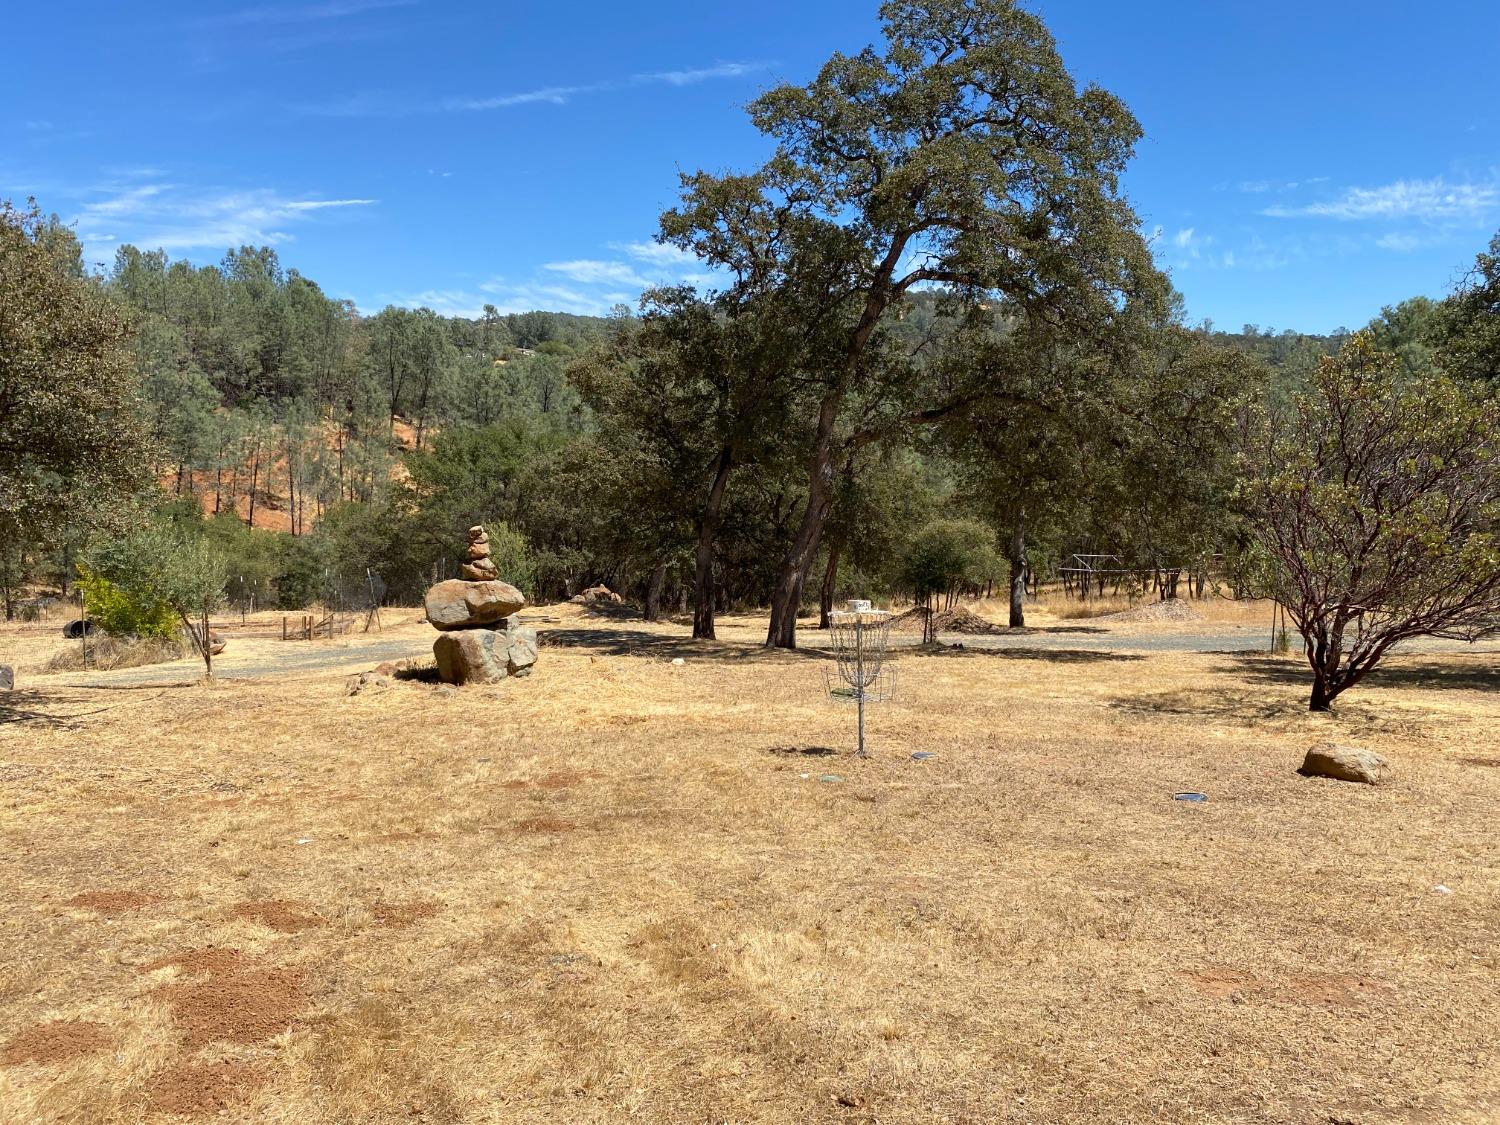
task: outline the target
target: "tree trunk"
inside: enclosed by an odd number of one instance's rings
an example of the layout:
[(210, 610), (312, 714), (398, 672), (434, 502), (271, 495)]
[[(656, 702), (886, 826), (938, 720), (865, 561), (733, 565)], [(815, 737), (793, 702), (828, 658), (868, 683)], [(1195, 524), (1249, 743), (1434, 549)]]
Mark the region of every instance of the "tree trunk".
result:
[(1333, 696), (1329, 691), (1327, 686), (1320, 675), (1315, 674), (1310, 701), (1310, 712), (1323, 713), (1330, 712)]
[(833, 502), (834, 476), (833, 433), (841, 396), (830, 394), (824, 398), (820, 408), (817, 437), (809, 466), (809, 492), (807, 505), (790, 549), (782, 561), (780, 573), (773, 595), (766, 646), (796, 649), (796, 622), (807, 571), (813, 559)]
[(714, 559), (717, 535), (720, 526), (723, 500), (733, 463), (732, 451), (725, 447), (718, 458), (713, 482), (699, 522), (699, 532), (695, 558), (693, 639), (715, 639), (715, 612)]
[(838, 568), (842, 547), (841, 543), (835, 541), (830, 544), (825, 572), (820, 591), (820, 629), (825, 630), (830, 629), (830, 621), (837, 584)]
[(660, 563), (652, 570), (645, 593), (643, 617), (645, 621), (652, 622), (660, 621), (662, 595), (668, 567), (666, 563)]
[(1026, 566), (1025, 551), (1025, 515), (1023, 511), (1018, 517), (1011, 537), (1009, 554), (1010, 574), (1009, 586), (1010, 592), (1009, 625), (1014, 628), (1025, 627)]
[(254, 528), (254, 519), (258, 482), (259, 458), (259, 446), (257, 445), (252, 464), (252, 472), (250, 484), (247, 526)]

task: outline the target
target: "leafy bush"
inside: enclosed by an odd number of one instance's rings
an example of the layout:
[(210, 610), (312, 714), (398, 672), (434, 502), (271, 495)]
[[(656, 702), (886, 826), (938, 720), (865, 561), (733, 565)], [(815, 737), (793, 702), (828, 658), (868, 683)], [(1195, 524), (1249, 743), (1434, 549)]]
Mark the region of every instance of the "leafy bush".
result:
[(88, 616), (108, 634), (167, 640), (177, 637), (179, 630), (179, 619), (169, 603), (148, 593), (132, 593), (80, 565), (80, 587), (83, 592)]

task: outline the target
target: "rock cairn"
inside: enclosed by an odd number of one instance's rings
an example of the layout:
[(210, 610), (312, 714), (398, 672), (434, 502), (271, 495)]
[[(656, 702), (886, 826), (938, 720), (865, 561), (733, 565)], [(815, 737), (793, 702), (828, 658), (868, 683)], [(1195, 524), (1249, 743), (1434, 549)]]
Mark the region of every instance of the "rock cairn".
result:
[(438, 583), (428, 590), (425, 600), (426, 619), (441, 632), (433, 648), (441, 680), (448, 684), (492, 683), (529, 673), (537, 660), (537, 637), (534, 629), (522, 627), (516, 614), (527, 602), (519, 590), (499, 579), (497, 569), (490, 555), (489, 537), (482, 525), (469, 528), (469, 544), (462, 570), (463, 578)]

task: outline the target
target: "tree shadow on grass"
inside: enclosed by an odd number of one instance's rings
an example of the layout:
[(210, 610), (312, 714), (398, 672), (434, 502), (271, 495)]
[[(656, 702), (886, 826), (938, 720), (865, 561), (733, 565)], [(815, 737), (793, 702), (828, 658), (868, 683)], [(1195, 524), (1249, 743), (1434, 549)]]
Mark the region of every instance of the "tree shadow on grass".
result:
[[(1355, 692), (1364, 687), (1500, 691), (1500, 661), (1487, 666), (1468, 662), (1428, 660), (1420, 664), (1407, 664), (1399, 661), (1380, 665), (1349, 691)], [(1223, 653), (1237, 664), (1239, 673), (1253, 680), (1281, 685), (1311, 685), (1312, 674), (1306, 663), (1299, 659), (1291, 659), (1260, 654)]]
[(14, 690), (0, 693), (0, 726), (12, 724), (30, 724), (37, 728), (61, 730), (76, 730), (81, 726), (74, 717), (58, 715), (40, 708), (46, 701), (44, 695), (37, 691)]
[(549, 629), (539, 633), (539, 645), (544, 648), (571, 648), (613, 656), (641, 656), (666, 660), (677, 659), (725, 663), (775, 662), (793, 658), (826, 659), (829, 653), (816, 648), (791, 650), (766, 648), (760, 645), (737, 642), (695, 640), (689, 637), (667, 636), (640, 630), (604, 627)]
[(924, 655), (953, 658), (978, 657), (1020, 660), (1034, 660), (1063, 664), (1092, 664), (1142, 661), (1147, 658), (1141, 654), (1094, 650), (1058, 649), (1039, 647), (971, 647), (966, 644), (940, 647), (924, 647), (917, 651)]

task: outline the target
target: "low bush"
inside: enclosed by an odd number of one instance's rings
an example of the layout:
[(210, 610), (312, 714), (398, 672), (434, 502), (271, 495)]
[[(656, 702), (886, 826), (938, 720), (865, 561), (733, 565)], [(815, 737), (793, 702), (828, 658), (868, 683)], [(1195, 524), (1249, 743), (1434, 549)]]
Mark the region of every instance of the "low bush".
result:
[(165, 600), (147, 598), (135, 595), (82, 566), (79, 587), (83, 590), (88, 617), (108, 634), (118, 637), (134, 637), (146, 639), (171, 640), (180, 633), (180, 620)]

